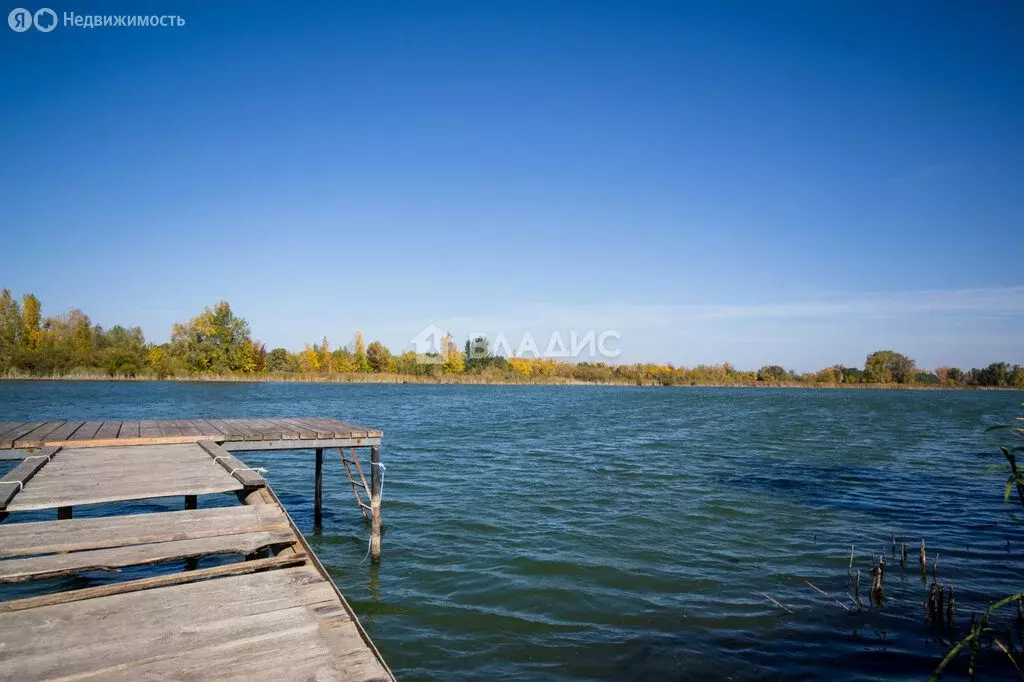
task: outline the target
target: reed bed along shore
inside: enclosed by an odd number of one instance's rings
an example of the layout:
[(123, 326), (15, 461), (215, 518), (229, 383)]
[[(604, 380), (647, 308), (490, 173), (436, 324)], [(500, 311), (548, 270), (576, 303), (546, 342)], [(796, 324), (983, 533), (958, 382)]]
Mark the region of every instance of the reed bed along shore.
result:
[(635, 386), (668, 388), (709, 387), (820, 389), (915, 390), (956, 390), (1023, 391), (1017, 387), (945, 386), (921, 384), (867, 384), (792, 382), (697, 382), (666, 385), (655, 381), (618, 381), (614, 380), (586, 381), (563, 377), (549, 376), (511, 378), (484, 374), (423, 376), (424, 375), (361, 373), (307, 374), (301, 373), (219, 374), (193, 374), (164, 377), (149, 375), (126, 376), (87, 371), (75, 371), (64, 374), (36, 375), (14, 372), (0, 373), (0, 380), (17, 381), (108, 381), (141, 382), (165, 381), (178, 382), (211, 382), (260, 383), (269, 382), (318, 383), (455, 385), (540, 385), (563, 386)]

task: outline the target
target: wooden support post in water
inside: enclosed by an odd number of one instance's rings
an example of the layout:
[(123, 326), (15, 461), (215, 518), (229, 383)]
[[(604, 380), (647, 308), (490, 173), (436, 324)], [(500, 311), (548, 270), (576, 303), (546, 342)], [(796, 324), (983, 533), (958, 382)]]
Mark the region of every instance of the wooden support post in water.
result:
[(57, 512), (57, 520), (66, 520), (72, 518), (72, 506), (66, 506), (64, 507), (58, 507)]
[(185, 497), (184, 506), (185, 510), (193, 510), (197, 509), (197, 495), (186, 495)]
[(314, 525), (320, 525), (322, 518), (322, 495), (323, 473), (323, 448), (315, 448), (315, 479), (314, 502)]
[(370, 552), (373, 561), (379, 561), (381, 550), (381, 496), (383, 480), (383, 467), (380, 460), (380, 445), (372, 445), (371, 450), (371, 492), (370, 496), (371, 518), (371, 529)]

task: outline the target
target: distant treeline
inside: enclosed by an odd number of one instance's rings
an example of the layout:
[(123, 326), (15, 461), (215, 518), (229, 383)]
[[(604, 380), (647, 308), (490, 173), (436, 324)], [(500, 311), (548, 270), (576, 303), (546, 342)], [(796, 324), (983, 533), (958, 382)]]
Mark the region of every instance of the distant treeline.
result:
[(367, 344), (359, 331), (348, 345), (332, 349), (326, 338), (296, 353), (280, 347), (268, 351), (265, 345), (252, 337), (248, 321), (235, 315), (227, 301), (215, 304), (187, 322), (173, 324), (170, 342), (162, 344), (147, 343), (140, 327), (115, 326), (105, 330), (77, 308), (52, 317), (42, 317), (40, 299), (27, 293), (19, 303), (6, 288), (0, 291), (0, 376), (38, 376), (99, 375), (123, 378), (184, 378), (192, 376), (351, 378), (372, 374), (479, 383), (521, 382), (554, 383), (578, 382), (653, 385), (819, 385), (890, 384), (962, 387), (1024, 387), (1024, 367), (1000, 362), (965, 371), (954, 367), (941, 367), (933, 371), (920, 370), (909, 357), (887, 349), (868, 354), (863, 369), (837, 365), (804, 375), (773, 364), (755, 371), (739, 370), (728, 363), (689, 368), (643, 363), (625, 365), (585, 362), (567, 362), (546, 358), (505, 357), (491, 353), (485, 338), (468, 339), (461, 349), (450, 335), (443, 339), (441, 352), (422, 355), (409, 351), (396, 355), (378, 340)]

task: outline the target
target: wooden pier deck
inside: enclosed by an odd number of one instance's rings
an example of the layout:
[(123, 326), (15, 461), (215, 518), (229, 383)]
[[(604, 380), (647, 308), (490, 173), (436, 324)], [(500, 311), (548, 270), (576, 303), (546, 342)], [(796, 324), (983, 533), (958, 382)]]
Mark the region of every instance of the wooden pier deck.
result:
[(20, 449), (50, 446), (98, 447), (112, 445), (128, 445), (184, 443), (208, 440), (225, 444), (228, 450), (293, 449), (324, 447), (350, 447), (379, 444), (383, 432), (338, 420), (313, 418), (284, 418), (280, 419), (229, 419), (66, 421), (0, 422), (0, 450)]
[[(50, 422), (0, 426), (11, 446), (34, 448), (0, 483), (0, 556), (0, 584), (36, 581), (34, 595), (0, 602), (0, 680), (111, 679), (119, 680), (226, 679), (384, 681), (395, 679), (351, 609), (259, 471), (245, 466), (224, 447), (231, 442), (274, 444), (288, 440), (293, 448), (318, 447), (299, 443), (361, 440), (360, 445), (379, 445), (381, 432), (329, 420), (219, 420), (189, 420), (188, 435), (182, 422), (98, 422), (79, 432), (87, 422)], [(73, 506), (184, 496), (185, 510), (71, 518)], [(197, 508), (198, 495), (230, 493), (233, 505)], [(19, 513), (54, 509), (58, 520), (17, 522)], [(96, 584), (87, 577), (98, 570), (116, 578)], [(135, 577), (139, 566), (153, 566), (147, 577)], [(282, 428), (285, 421), (318, 422)], [(246, 441), (257, 429), (264, 440)], [(129, 578), (116, 580), (119, 571), (128, 571)]]

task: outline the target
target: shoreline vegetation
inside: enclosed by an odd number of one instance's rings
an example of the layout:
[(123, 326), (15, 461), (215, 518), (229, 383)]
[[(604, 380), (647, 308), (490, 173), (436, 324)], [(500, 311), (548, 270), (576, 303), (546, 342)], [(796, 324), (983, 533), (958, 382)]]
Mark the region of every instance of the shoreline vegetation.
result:
[(526, 377), (517, 379), (477, 375), (455, 375), (423, 376), (388, 373), (384, 374), (336, 373), (330, 375), (290, 373), (228, 374), (193, 374), (170, 377), (147, 375), (128, 376), (89, 372), (73, 372), (65, 374), (37, 375), (10, 372), (0, 375), (0, 381), (82, 381), (154, 382), (161, 381), (187, 383), (297, 383), (439, 385), (520, 386), (596, 386), (691, 388), (755, 388), (829, 389), (926, 391), (943, 390), (968, 391), (1024, 391), (1020, 386), (955, 386), (934, 384), (771, 382), (758, 381), (743, 383), (685, 383), (663, 384), (656, 381), (642, 382), (621, 380), (587, 381), (558, 377)]
[(440, 384), (487, 385), (590, 385), (936, 389), (943, 388), (1024, 390), (1024, 366), (998, 362), (965, 371), (955, 367), (941, 367), (931, 371), (918, 368), (911, 358), (889, 349), (868, 354), (863, 368), (834, 365), (816, 372), (798, 373), (778, 365), (766, 365), (757, 370), (739, 370), (729, 363), (683, 367), (650, 363), (618, 364), (564, 361), (540, 357), (508, 357), (492, 353), (486, 337), (467, 339), (461, 347), (450, 334), (442, 337), (438, 351), (420, 354), (410, 350), (396, 355), (378, 340), (367, 344), (359, 331), (345, 347), (332, 348), (326, 337), (295, 352), (282, 348), (269, 349), (251, 335), (248, 321), (236, 315), (224, 300), (187, 321), (173, 324), (169, 343), (147, 343), (140, 327), (115, 326), (105, 330), (78, 309), (43, 318), (39, 298), (27, 293), (18, 302), (7, 288), (0, 292), (0, 380), (136, 380)]

